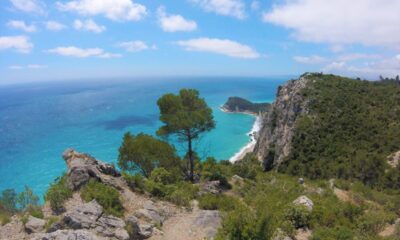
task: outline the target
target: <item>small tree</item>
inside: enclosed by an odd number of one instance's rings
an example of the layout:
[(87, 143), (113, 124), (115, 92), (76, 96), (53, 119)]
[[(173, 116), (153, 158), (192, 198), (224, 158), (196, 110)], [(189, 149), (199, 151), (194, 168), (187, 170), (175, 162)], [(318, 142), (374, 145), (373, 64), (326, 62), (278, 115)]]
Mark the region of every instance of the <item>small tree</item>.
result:
[(198, 138), (200, 134), (209, 131), (215, 127), (215, 123), (213, 117), (211, 108), (209, 108), (204, 99), (199, 97), (199, 91), (192, 89), (181, 89), (179, 95), (167, 94), (160, 98), (157, 103), (160, 110), (160, 119), (165, 125), (159, 128), (157, 134), (161, 136), (176, 135), (179, 141), (186, 142), (188, 143), (189, 170), (185, 173), (189, 172), (188, 177), (193, 183), (194, 177), (194, 155), (192, 143), (194, 139)]
[(135, 136), (127, 132), (124, 136), (122, 145), (119, 149), (119, 157), (118, 164), (123, 171), (135, 172), (139, 171), (144, 177), (149, 177), (154, 168), (162, 167), (166, 169), (179, 168), (180, 164), (180, 160), (176, 154), (176, 149), (166, 142), (145, 134), (141, 133)]

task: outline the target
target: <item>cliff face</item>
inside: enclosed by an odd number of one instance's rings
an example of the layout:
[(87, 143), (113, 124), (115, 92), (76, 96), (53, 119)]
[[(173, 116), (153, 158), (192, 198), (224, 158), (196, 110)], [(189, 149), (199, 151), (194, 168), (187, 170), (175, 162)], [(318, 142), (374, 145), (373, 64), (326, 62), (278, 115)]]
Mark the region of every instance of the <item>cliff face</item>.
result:
[(294, 128), (297, 117), (308, 112), (307, 107), (307, 102), (300, 92), (307, 86), (309, 80), (307, 76), (303, 76), (297, 80), (292, 80), (283, 85), (278, 88), (277, 96), (275, 102), (273, 103), (270, 111), (263, 116), (263, 126), (260, 132), (254, 151), (266, 170), (269, 170), (281, 164), (290, 152), (292, 139), (294, 134)]

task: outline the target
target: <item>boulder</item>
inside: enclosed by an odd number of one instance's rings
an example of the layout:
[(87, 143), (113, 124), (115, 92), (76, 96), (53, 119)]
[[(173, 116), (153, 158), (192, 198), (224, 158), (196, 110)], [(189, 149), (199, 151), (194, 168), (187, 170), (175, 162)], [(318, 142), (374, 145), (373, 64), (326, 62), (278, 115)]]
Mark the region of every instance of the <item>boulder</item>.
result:
[(103, 209), (95, 200), (92, 201), (76, 207), (70, 211), (67, 212), (64, 217), (64, 223), (69, 227), (73, 229), (84, 229), (95, 228), (97, 224), (97, 220), (99, 219), (103, 212)]
[(293, 202), (295, 205), (299, 205), (304, 206), (310, 211), (312, 211), (313, 207), (313, 205), (314, 205), (312, 200), (307, 197), (303, 195), (304, 196), (301, 196), (294, 200)]
[(200, 188), (200, 195), (206, 194), (208, 193), (215, 194), (219, 194), (221, 193), (220, 182), (221, 181), (218, 180), (214, 181), (208, 181), (202, 184)]
[(29, 216), (27, 223), (25, 225), (25, 231), (28, 233), (38, 233), (43, 231), (46, 224), (46, 222), (42, 219), (37, 218), (32, 216)]
[(389, 156), (388, 157), (388, 163), (392, 168), (396, 168), (400, 163), (400, 151), (394, 153)]
[(303, 183), (304, 185), (304, 179), (303, 178), (299, 178), (298, 181), (298, 183), (302, 185)]
[(135, 212), (135, 216), (140, 219), (142, 219), (148, 222), (161, 226), (165, 219), (164, 218), (159, 212), (158, 208), (154, 206), (153, 202), (149, 201), (147, 201), (143, 206), (143, 208), (138, 210)]
[(135, 239), (145, 239), (151, 237), (153, 233), (153, 230), (154, 226), (149, 224), (140, 224), (138, 218), (137, 218), (134, 216), (131, 216), (126, 219), (127, 228), (128, 229), (131, 239), (137, 240)]
[(32, 238), (34, 240), (98, 240), (102, 239), (98, 237), (95, 234), (90, 232), (86, 230), (57, 230), (57, 231), (50, 233), (43, 234), (39, 234)]
[(279, 228), (275, 231), (275, 232), (272, 238), (272, 240), (294, 240), (290, 237)]
[(97, 160), (91, 156), (87, 154), (79, 153), (72, 149), (68, 149), (63, 152), (63, 157), (67, 164), (68, 169), (67, 173), (69, 186), (74, 190), (77, 190), (91, 179), (95, 179), (101, 182), (108, 184), (117, 188), (121, 190), (121, 185), (118, 180), (121, 175), (115, 168), (113, 165), (104, 163), (104, 162)]

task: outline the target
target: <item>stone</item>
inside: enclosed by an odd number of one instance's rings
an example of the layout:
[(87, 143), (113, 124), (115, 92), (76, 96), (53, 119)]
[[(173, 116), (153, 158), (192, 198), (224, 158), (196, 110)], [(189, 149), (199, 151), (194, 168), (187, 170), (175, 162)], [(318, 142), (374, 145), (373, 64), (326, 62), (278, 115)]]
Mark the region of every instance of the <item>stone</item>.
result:
[(279, 228), (275, 231), (275, 232), (272, 238), (272, 240), (294, 240), (290, 237)]
[(213, 210), (201, 210), (198, 214), (194, 220), (194, 226), (197, 228), (201, 228), (205, 230), (203, 230), (206, 234), (206, 239), (213, 239), (213, 238), (217, 233), (221, 223), (221, 217), (219, 211)]
[(86, 230), (58, 230), (56, 231), (51, 233), (41, 234), (38, 235), (33, 238), (33, 240), (98, 240), (102, 239), (98, 237), (95, 234), (90, 232)]
[(25, 231), (28, 233), (38, 233), (43, 231), (46, 223), (43, 219), (41, 219), (31, 216), (30, 215), (27, 222), (25, 225)]
[(130, 238), (129, 234), (128, 233), (125, 229), (118, 229), (114, 232), (116, 233), (114, 234), (117, 239), (120, 240), (129, 240)]
[(67, 212), (64, 217), (64, 223), (68, 226), (73, 229), (84, 229), (95, 228), (97, 220), (99, 219), (103, 212), (103, 208), (95, 201), (97, 200), (92, 200), (92, 201), (76, 207), (70, 211)]
[(117, 180), (120, 178), (121, 174), (117, 171), (113, 165), (107, 164), (101, 161), (97, 160), (91, 156), (87, 154), (79, 153), (72, 149), (68, 149), (63, 152), (63, 157), (67, 164), (68, 169), (67, 174), (69, 187), (74, 190), (78, 189), (92, 179), (108, 184), (118, 189), (121, 189), (121, 183)]
[(131, 216), (126, 219), (127, 228), (128, 230), (131, 238), (135, 240), (138, 239), (144, 239), (148, 238), (152, 236), (153, 232), (154, 225), (148, 224), (140, 224), (138, 218), (137, 218), (135, 216)]
[(200, 190), (200, 195), (203, 195), (208, 193), (215, 194), (219, 194), (221, 193), (220, 182), (221, 181), (218, 180), (214, 181), (208, 181), (202, 184)]
[(305, 195), (299, 197), (293, 201), (293, 204), (297, 205), (304, 206), (310, 211), (312, 211), (313, 207), (313, 201), (306, 196), (303, 196)]
[(140, 209), (135, 212), (135, 216), (148, 222), (161, 226), (164, 220), (158, 212), (152, 210), (146, 209)]
[(298, 183), (302, 185), (303, 183), (304, 185), (304, 179), (303, 178), (299, 178), (298, 181)]
[(139, 234), (142, 238), (146, 239), (152, 236), (153, 232), (153, 230), (154, 226), (149, 224), (140, 224), (139, 227), (140, 231), (139, 229)]
[(388, 157), (388, 163), (392, 168), (396, 168), (400, 163), (400, 151), (397, 151), (399, 152), (394, 153), (389, 156)]

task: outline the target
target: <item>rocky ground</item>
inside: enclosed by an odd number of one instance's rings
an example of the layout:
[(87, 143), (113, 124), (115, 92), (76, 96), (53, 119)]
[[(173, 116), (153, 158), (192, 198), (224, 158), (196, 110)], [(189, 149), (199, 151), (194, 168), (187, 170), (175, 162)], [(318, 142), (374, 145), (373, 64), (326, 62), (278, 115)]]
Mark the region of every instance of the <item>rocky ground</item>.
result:
[[(185, 209), (163, 201), (152, 199), (144, 194), (139, 194), (132, 191), (114, 167), (97, 160), (88, 155), (71, 150), (67, 150), (63, 155), (68, 167), (68, 179), (70, 187), (76, 190), (71, 198), (65, 204), (65, 212), (59, 215), (54, 214), (47, 202), (43, 207), (44, 220), (29, 216), (25, 224), (21, 220), (21, 216), (14, 216), (11, 222), (0, 227), (0, 239), (7, 240), (23, 240), (27, 239), (42, 240), (101, 240), (105, 239), (120, 240), (152, 239), (157, 240), (161, 239), (188, 240), (212, 239), (220, 225), (221, 219), (218, 211), (200, 210), (194, 201), (192, 209)], [(119, 218), (106, 214), (103, 209), (95, 200), (86, 203), (81, 199), (78, 189), (91, 179), (95, 179), (118, 189), (121, 195), (124, 208), (124, 217)]]

